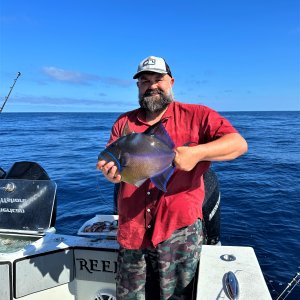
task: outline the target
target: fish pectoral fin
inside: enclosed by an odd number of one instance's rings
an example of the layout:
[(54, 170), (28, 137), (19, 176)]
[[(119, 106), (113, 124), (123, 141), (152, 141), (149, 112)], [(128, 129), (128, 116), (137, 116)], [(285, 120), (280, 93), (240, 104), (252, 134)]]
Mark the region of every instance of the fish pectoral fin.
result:
[(144, 179), (140, 180), (136, 182), (135, 183), (134, 185), (138, 187), (139, 187), (148, 179)]
[(125, 167), (129, 165), (130, 163), (130, 154), (128, 153), (123, 153), (121, 156), (119, 162), (120, 160), (120, 163), (121, 167)]
[(172, 165), (171, 165), (161, 173), (158, 174), (150, 178), (151, 182), (159, 189), (165, 192), (167, 191), (166, 187), (167, 183), (169, 180), (174, 171), (175, 167)]

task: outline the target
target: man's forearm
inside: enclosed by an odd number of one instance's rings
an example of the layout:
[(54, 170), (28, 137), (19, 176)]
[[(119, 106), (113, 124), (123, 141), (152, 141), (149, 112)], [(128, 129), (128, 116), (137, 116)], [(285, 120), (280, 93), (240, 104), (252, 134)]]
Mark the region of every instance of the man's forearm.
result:
[(192, 147), (194, 154), (197, 158), (198, 161), (222, 161), (231, 160), (236, 158), (245, 153), (248, 149), (247, 143), (241, 135), (237, 133), (230, 133), (214, 141), (210, 142), (206, 144), (202, 144), (194, 147)]
[(214, 141), (210, 142), (206, 144), (202, 144), (192, 147), (186, 147), (186, 146), (175, 148), (175, 157), (174, 162), (177, 168), (181, 170), (188, 171), (192, 170), (198, 162), (203, 161), (220, 161), (231, 160), (236, 158), (246, 152), (248, 148), (247, 143), (241, 135), (237, 133), (232, 133), (224, 136)]

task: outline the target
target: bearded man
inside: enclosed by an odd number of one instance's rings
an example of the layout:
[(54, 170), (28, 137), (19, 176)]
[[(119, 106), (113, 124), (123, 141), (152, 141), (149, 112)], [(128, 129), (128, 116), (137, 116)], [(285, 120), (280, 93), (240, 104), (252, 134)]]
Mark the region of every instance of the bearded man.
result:
[(147, 180), (139, 187), (123, 182), (114, 163), (102, 160), (97, 163), (97, 167), (111, 183), (121, 183), (118, 194), (118, 210), (119, 218), (118, 241), (120, 245), (118, 260), (117, 289), (117, 299), (123, 300), (142, 299), (160, 300), (169, 299), (191, 299), (190, 290), (200, 257), (202, 242), (202, 206), (204, 195), (203, 175), (213, 161), (222, 161), (235, 159), (247, 151), (247, 142), (227, 120), (215, 111), (205, 106), (182, 103), (174, 100), (172, 89), (175, 82), (170, 69), (164, 58), (149, 56), (139, 63), (137, 73), (132, 77), (137, 80), (140, 108), (123, 114), (118, 118), (113, 126), (108, 145), (123, 135), (125, 128), (137, 133), (143, 132), (152, 125), (160, 121), (170, 136), (175, 145), (175, 153), (174, 164), (176, 168), (167, 185), (167, 193), (157, 189), (151, 181)]

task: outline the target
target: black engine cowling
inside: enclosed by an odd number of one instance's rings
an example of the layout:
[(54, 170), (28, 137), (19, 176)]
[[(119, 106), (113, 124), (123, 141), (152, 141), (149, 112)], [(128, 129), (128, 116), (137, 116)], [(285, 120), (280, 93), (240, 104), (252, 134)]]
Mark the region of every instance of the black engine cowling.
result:
[[(39, 164), (35, 162), (25, 161), (21, 161), (19, 162), (15, 162), (12, 167), (11, 167), (7, 173), (1, 168), (0, 169), (0, 179), (15, 179), (36, 180), (50, 180), (50, 178), (47, 173)], [(52, 214), (50, 226), (54, 227), (56, 220), (57, 200), (55, 197), (55, 200)]]

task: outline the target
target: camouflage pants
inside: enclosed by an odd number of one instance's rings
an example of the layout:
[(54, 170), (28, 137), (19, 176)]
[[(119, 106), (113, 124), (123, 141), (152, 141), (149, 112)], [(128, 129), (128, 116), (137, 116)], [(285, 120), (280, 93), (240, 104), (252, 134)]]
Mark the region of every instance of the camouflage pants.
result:
[(191, 299), (191, 288), (199, 260), (203, 238), (202, 231), (202, 224), (201, 220), (197, 220), (194, 224), (175, 231), (169, 239), (161, 243), (154, 249), (132, 250), (121, 248), (118, 257), (118, 264), (119, 268), (117, 276), (117, 300), (164, 300)]

